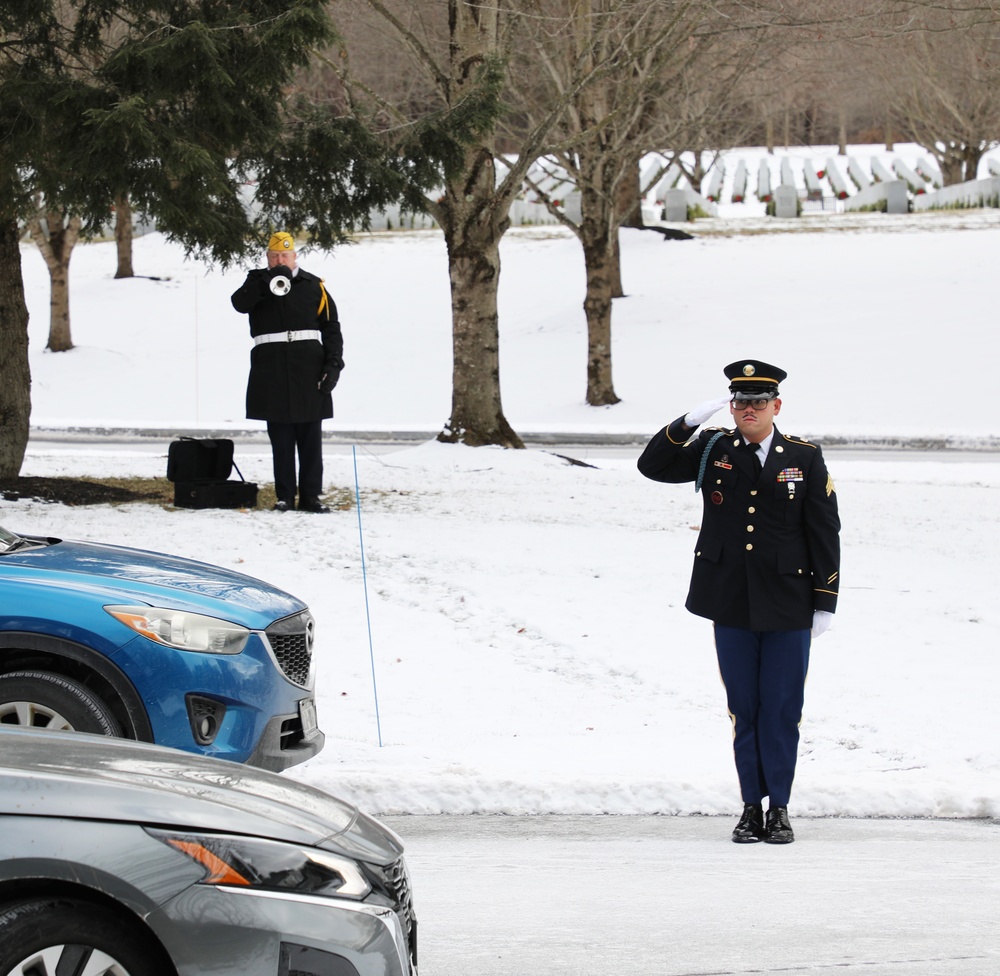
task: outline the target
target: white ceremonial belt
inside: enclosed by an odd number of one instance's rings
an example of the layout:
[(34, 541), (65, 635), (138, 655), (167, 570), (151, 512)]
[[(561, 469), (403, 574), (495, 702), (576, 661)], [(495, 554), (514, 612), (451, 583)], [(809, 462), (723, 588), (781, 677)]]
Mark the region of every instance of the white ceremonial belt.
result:
[(308, 340), (322, 341), (322, 333), (318, 330), (292, 330), (285, 332), (264, 334), (254, 337), (254, 341), (255, 345), (259, 345), (274, 342), (288, 342)]

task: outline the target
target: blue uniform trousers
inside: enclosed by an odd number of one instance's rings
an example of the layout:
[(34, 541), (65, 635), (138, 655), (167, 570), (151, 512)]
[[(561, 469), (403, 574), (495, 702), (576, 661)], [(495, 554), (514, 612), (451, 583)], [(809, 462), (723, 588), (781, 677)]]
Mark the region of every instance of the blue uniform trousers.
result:
[(715, 641), (721, 676), (726, 690), (728, 708), (733, 724), (735, 761), (744, 803), (761, 803), (764, 797), (769, 797), (771, 807), (788, 805), (795, 769), (811, 637), (810, 629), (760, 632), (715, 624)]

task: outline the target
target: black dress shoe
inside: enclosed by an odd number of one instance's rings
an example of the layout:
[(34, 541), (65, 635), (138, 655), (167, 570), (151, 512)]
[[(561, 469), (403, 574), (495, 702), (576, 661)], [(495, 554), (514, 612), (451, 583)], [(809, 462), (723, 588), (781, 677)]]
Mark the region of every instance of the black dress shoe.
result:
[(789, 821), (787, 806), (776, 806), (769, 809), (767, 813), (764, 842), (774, 844), (787, 844), (794, 842), (794, 834)]
[(273, 510), (280, 513), (283, 513), (289, 510), (289, 506), (287, 502), (283, 500), (279, 500), (273, 505)]
[(330, 508), (322, 503), (319, 498), (301, 498), (298, 504), (298, 510), (308, 512), (321, 514), (330, 513)]
[(763, 809), (760, 804), (746, 803), (743, 813), (732, 835), (733, 842), (742, 844), (760, 842), (764, 837), (765, 833)]

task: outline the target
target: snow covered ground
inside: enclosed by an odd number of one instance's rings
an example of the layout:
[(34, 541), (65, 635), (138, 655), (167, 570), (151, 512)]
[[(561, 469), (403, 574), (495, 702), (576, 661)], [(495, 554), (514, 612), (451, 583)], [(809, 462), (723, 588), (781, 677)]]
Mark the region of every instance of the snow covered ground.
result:
[[(318, 698), (327, 749), (290, 773), (383, 813), (731, 813), (740, 807), (727, 718), (708, 624), (683, 609), (700, 506), (691, 486), (660, 486), (638, 476), (633, 453), (573, 452), (594, 467), (575, 466), (545, 451), (476, 450), (428, 443), (389, 454), (356, 448), (366, 575), (355, 507), (324, 516), (114, 507), (74, 509), (28, 501), (0, 502), (0, 522), (13, 530), (115, 542), (202, 558), (264, 578), (308, 600), (318, 619)], [(1000, 214), (986, 211), (892, 218), (877, 214), (810, 216), (769, 234), (765, 218), (699, 222), (694, 242), (666, 242), (651, 232), (622, 233), (625, 297), (614, 304), (615, 377), (621, 405), (595, 410), (584, 405), (583, 261), (576, 240), (557, 228), (511, 231), (503, 244), (501, 371), (506, 414), (518, 431), (643, 435), (725, 388), (722, 366), (745, 355), (785, 367), (783, 431), (823, 439), (938, 438), (957, 446), (992, 446), (997, 340), (994, 277)], [(1000, 718), (993, 699), (1000, 680), (1000, 612), (994, 600), (1000, 549), (1000, 455), (986, 451), (913, 455), (827, 450), (844, 522), (843, 591), (833, 630), (814, 644), (792, 813), (800, 815), (1000, 817)], [(25, 245), (35, 428), (263, 429), (241, 411), (249, 346), (246, 324), (228, 303), (244, 272), (209, 270), (152, 235), (136, 241), (136, 271), (161, 278), (115, 281), (112, 244), (81, 245), (72, 261), (74, 351), (46, 354), (48, 286), (43, 261)], [(303, 254), (301, 264), (325, 277), (344, 321), (347, 363), (329, 430), (437, 430), (450, 405), (450, 319), (445, 254), (440, 234), (370, 235), (333, 254)], [(31, 441), (23, 475), (164, 474), (168, 435), (160, 451)], [(271, 480), (267, 444), (238, 442), (236, 459), (248, 480)], [(355, 489), (354, 455), (330, 450), (325, 471), (330, 488)]]

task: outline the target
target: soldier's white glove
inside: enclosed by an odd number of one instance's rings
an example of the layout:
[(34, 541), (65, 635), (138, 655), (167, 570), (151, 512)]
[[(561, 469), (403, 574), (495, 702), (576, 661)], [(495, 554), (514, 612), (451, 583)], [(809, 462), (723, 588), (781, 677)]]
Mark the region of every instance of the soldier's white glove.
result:
[(828, 631), (832, 625), (833, 615), (831, 612), (816, 610), (814, 612), (811, 633), (812, 638), (817, 638)]
[(686, 414), (684, 420), (685, 424), (689, 427), (695, 428), (704, 423), (731, 401), (731, 394), (726, 396), (717, 398), (699, 405)]

